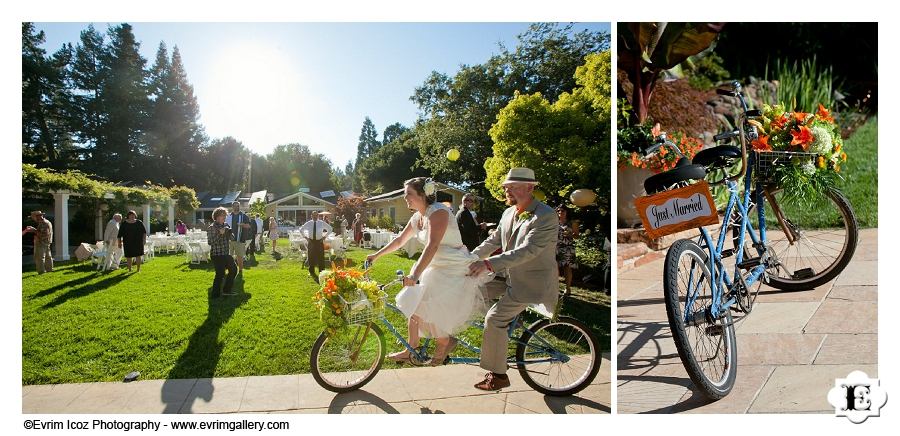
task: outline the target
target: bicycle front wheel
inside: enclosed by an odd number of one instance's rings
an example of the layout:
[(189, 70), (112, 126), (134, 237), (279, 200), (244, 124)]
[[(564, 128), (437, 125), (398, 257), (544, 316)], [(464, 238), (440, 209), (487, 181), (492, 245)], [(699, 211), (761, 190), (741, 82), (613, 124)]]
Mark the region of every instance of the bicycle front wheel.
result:
[(382, 331), (373, 322), (366, 325), (351, 325), (345, 331), (341, 331), (330, 336), (324, 332), (320, 334), (312, 349), (310, 360), (311, 373), (318, 384), (329, 391), (341, 393), (351, 391), (360, 388), (373, 379), (382, 366), (385, 354), (385, 341)]
[(543, 319), (530, 325), (521, 335), (516, 351), (517, 368), (524, 381), (532, 388), (544, 394), (554, 396), (565, 396), (574, 394), (586, 388), (595, 378), (601, 365), (601, 347), (598, 339), (588, 327), (579, 321), (568, 317), (560, 317), (555, 321)]
[[(831, 189), (813, 207), (785, 202), (781, 191), (773, 191), (771, 198), (767, 200), (765, 209), (768, 247), (778, 260), (779, 266), (769, 270), (769, 285), (777, 289), (789, 291), (808, 290), (828, 282), (842, 272), (854, 254), (858, 239), (858, 225), (856, 217), (847, 199), (837, 190)], [(758, 215), (753, 211), (751, 221), (758, 229)], [(784, 228), (776, 214), (776, 210), (781, 212), (784, 218)], [(748, 248), (745, 240), (745, 253), (757, 255), (755, 251)], [(738, 236), (735, 232), (735, 242)]]
[(698, 244), (690, 240), (678, 240), (670, 248), (665, 259), (664, 282), (664, 295), (668, 319), (675, 345), (684, 366), (693, 383), (706, 397), (715, 400), (726, 396), (732, 388), (736, 377), (737, 355), (734, 327), (729, 309), (723, 307), (724, 315), (714, 320), (710, 310), (713, 304), (711, 275), (706, 263), (708, 256)]

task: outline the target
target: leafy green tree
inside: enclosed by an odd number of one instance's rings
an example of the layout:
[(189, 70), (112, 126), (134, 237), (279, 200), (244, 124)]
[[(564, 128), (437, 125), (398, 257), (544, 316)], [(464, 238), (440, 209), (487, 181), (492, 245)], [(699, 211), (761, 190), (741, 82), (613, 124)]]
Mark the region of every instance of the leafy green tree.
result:
[[(570, 90), (575, 86), (574, 75), (576, 67), (583, 63), (584, 56), (609, 48), (609, 34), (602, 32), (573, 32), (572, 27), (541, 23), (530, 26), (526, 32), (518, 36), (519, 43), (514, 52), (502, 46), (500, 54), (493, 56), (483, 64), (464, 66), (452, 77), (434, 71), (415, 92), (411, 99), (419, 108), (420, 123), (415, 127), (420, 141), (421, 163), (435, 178), (458, 184), (476, 183), (486, 178), (484, 162), (492, 153), (492, 140), (488, 132), (496, 120), (499, 113), (515, 96), (516, 91), (526, 94), (539, 92), (550, 101), (555, 101), (563, 91)], [(456, 162), (446, 159), (447, 151), (454, 148), (460, 151), (461, 156)]]
[[(355, 168), (358, 170), (368, 157), (374, 154), (381, 144), (377, 139), (378, 133), (371, 119), (367, 116), (364, 121), (359, 138), (357, 156), (355, 164)], [(358, 191), (362, 190), (362, 186), (358, 184), (358, 175), (355, 176), (353, 188)]]
[(265, 209), (266, 203), (258, 198), (256, 201), (249, 205), (249, 212), (250, 216), (258, 214), (262, 220), (266, 220), (267, 218)]
[(403, 133), (404, 133), (410, 130), (399, 122), (391, 125), (386, 128), (383, 133), (383, 137), (382, 144), (386, 145), (391, 143), (400, 138)]
[[(591, 187), (602, 196), (609, 192), (610, 142), (610, 84), (611, 64), (609, 51), (588, 55), (583, 66), (578, 67), (574, 76), (577, 86), (571, 93), (564, 93), (553, 104), (539, 93), (518, 95), (500, 112), (497, 122), (489, 131), (493, 141), (493, 155), (484, 164), (487, 174), (486, 185), (496, 199), (502, 198), (501, 182), (510, 167), (524, 166), (533, 169), (542, 189), (551, 203), (561, 203), (574, 188)], [(608, 201), (608, 193), (603, 198)]]
[(211, 191), (223, 192), (244, 189), (250, 153), (241, 142), (231, 136), (211, 141), (203, 151), (201, 169), (204, 180), (202, 186)]
[(429, 172), (417, 163), (420, 157), (419, 148), (419, 143), (414, 131), (406, 131), (398, 138), (382, 146), (360, 166), (355, 170), (363, 192), (370, 194), (377, 194), (391, 191), (402, 187), (404, 181), (412, 177), (427, 176)]
[(332, 180), (332, 164), (324, 155), (311, 152), (308, 146), (294, 143), (277, 146), (266, 158), (267, 163), (266, 169), (261, 171), (254, 168), (254, 186), (265, 186), (268, 190), (278, 193), (290, 193), (295, 192), (302, 187), (309, 188), (310, 192), (314, 194), (329, 190), (336, 190)]

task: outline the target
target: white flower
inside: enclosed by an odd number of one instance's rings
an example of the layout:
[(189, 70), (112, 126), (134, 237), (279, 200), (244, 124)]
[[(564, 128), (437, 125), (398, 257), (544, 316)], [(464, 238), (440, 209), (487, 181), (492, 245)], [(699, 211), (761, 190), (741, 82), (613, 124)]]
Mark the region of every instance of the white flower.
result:
[(423, 190), (427, 197), (428, 196), (434, 195), (436, 188), (434, 181), (430, 179), (427, 179), (423, 187)]
[(833, 147), (831, 131), (825, 128), (820, 126), (815, 126), (811, 128), (811, 132), (814, 138), (809, 150), (810, 151), (821, 155), (830, 152)]
[(807, 175), (811, 175), (815, 174), (816, 170), (815, 166), (812, 162), (808, 161), (801, 166), (802, 171)]

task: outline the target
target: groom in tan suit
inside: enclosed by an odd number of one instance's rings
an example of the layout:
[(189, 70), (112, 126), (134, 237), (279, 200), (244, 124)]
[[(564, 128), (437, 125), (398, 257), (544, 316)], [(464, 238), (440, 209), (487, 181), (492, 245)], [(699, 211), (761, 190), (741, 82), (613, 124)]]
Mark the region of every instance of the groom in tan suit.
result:
[[(543, 304), (548, 311), (553, 311), (558, 299), (557, 263), (555, 258), (558, 232), (558, 219), (555, 210), (532, 197), (536, 182), (532, 169), (524, 168), (511, 168), (502, 185), (509, 208), (505, 210), (496, 231), (472, 252), (484, 260), (470, 264), (469, 268), (471, 276), (489, 270), (506, 276), (505, 282), (493, 281), (487, 284), (486, 298), (501, 298), (486, 314), (480, 366), (489, 371), (475, 387), (484, 390), (497, 390), (511, 385), (506, 374), (507, 369), (508, 327), (518, 314), (531, 304)], [(499, 248), (503, 251), (499, 254), (490, 256)]]

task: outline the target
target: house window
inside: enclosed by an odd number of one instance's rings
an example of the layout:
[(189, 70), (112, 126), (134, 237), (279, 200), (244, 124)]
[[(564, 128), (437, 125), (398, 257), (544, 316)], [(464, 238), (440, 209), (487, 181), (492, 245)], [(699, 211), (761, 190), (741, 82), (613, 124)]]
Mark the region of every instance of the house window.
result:
[(392, 221), (396, 223), (396, 211), (395, 207), (390, 207), (389, 211), (389, 215)]

